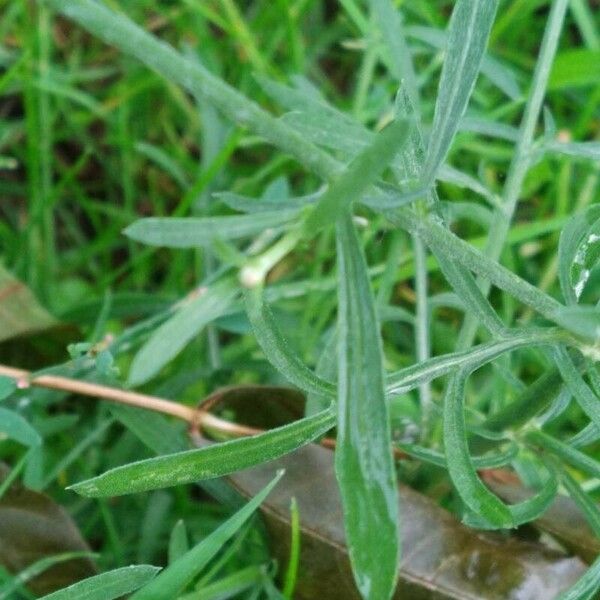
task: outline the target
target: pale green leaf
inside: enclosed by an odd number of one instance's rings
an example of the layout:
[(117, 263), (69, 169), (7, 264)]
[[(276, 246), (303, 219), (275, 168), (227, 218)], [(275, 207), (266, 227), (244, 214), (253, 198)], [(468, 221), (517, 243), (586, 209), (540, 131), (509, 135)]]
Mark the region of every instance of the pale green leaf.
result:
[(68, 587), (43, 597), (43, 600), (112, 600), (134, 591), (150, 582), (161, 569), (157, 567), (148, 565), (132, 565), (103, 573), (80, 581)]

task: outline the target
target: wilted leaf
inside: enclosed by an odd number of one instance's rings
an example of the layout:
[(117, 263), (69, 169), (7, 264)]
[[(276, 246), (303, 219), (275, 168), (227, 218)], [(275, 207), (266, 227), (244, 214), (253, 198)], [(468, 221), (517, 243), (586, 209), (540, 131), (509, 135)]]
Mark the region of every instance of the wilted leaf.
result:
[[(403, 555), (400, 562), (400, 578), (394, 597), (398, 600), (451, 600), (550, 600), (575, 582), (585, 571), (585, 565), (577, 558), (571, 558), (541, 545), (472, 530), (461, 524), (451, 515), (427, 498), (404, 486), (400, 486), (400, 500), (403, 515), (402, 524)], [(313, 444), (267, 465), (234, 474), (229, 478), (244, 495), (253, 495), (271, 478), (275, 469), (285, 468), (287, 473), (262, 508), (270, 534), (274, 553), (284, 565), (289, 555), (290, 500), (295, 496), (300, 511), (302, 532), (300, 568), (295, 598), (301, 600), (324, 598), (331, 600), (354, 600), (360, 597), (354, 586), (344, 535), (342, 509), (333, 472), (333, 453)]]
[[(40, 559), (69, 552), (90, 552), (89, 548), (81, 536), (76, 526), (67, 513), (48, 496), (30, 490), (18, 484), (13, 484), (0, 499), (0, 563), (10, 572), (16, 574)], [(95, 566), (89, 559), (79, 558), (56, 564), (28, 583), (28, 587), (37, 594), (49, 593), (95, 574)], [(9, 471), (6, 467), (0, 466), (0, 479), (4, 479)]]
[(18, 335), (48, 328), (56, 324), (55, 320), (41, 305), (28, 287), (9, 273), (4, 267), (0, 264), (0, 342)]

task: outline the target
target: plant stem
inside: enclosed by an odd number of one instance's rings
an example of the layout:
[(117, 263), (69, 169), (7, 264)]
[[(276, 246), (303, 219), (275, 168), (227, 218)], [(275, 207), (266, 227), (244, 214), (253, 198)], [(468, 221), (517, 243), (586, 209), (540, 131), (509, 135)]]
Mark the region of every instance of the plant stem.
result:
[[(569, 4), (568, 0), (554, 0), (544, 35), (539, 56), (533, 76), (532, 90), (525, 108), (517, 142), (509, 169), (503, 193), (502, 210), (497, 210), (491, 226), (484, 254), (494, 261), (499, 260), (530, 164), (530, 156), (533, 144), (535, 129), (541, 109), (551, 68), (557, 48), (566, 10)], [(460, 336), (461, 340), (468, 345), (473, 343), (478, 324), (477, 320), (473, 315), (467, 314)], [(492, 283), (488, 280), (481, 282), (482, 291), (487, 295)]]

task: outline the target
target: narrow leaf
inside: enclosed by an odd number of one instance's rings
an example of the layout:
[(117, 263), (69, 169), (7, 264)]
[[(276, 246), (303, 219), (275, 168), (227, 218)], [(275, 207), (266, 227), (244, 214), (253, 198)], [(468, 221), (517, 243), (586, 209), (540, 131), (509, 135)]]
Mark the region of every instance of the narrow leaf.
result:
[(496, 0), (457, 0), (448, 27), (448, 40), (435, 109), (433, 125), (423, 173), (423, 182), (431, 184), (434, 180), (438, 169), (446, 157), (465, 111), (481, 66), (490, 30), (495, 16), (497, 5)]
[(469, 453), (467, 433), (463, 405), (465, 389), (466, 372), (461, 370), (449, 383), (444, 402), (444, 444), (449, 473), (457, 491), (464, 503), (476, 514), (493, 525), (499, 527), (513, 527), (513, 519), (509, 508), (480, 481)]
[(365, 599), (384, 600), (390, 597), (395, 585), (399, 550), (398, 537), (399, 521), (395, 472), (391, 450), (390, 422), (384, 394), (381, 339), (365, 260), (349, 213), (337, 222), (338, 282), (338, 432), (335, 465), (342, 498), (349, 552), (357, 585)]
[(554, 350), (555, 363), (563, 378), (567, 387), (581, 408), (599, 430), (600, 428), (600, 401), (581, 376), (574, 362), (567, 350), (562, 346), (557, 346)]
[(365, 191), (374, 184), (399, 151), (408, 138), (410, 127), (406, 120), (397, 120), (386, 128), (376, 136), (371, 144), (349, 163), (340, 176), (331, 183), (329, 187), (307, 219), (305, 225), (305, 231), (312, 236), (336, 219), (356, 201), (360, 200)]
[(112, 469), (94, 478), (75, 484), (70, 488), (82, 495), (90, 497), (114, 496), (185, 484), (217, 477), (271, 460), (294, 450), (326, 433), (336, 423), (333, 414), (329, 409), (318, 414), (252, 437), (245, 437), (206, 447), (157, 457), (132, 463)]
[(192, 581), (231, 538), (253, 514), (283, 476), (283, 471), (280, 471), (274, 479), (247, 504), (212, 533), (191, 549), (183, 556), (167, 567), (151, 582), (132, 596), (130, 600), (155, 600), (159, 598), (176, 598)]
[(261, 289), (247, 291), (245, 296), (247, 313), (256, 337), (268, 360), (291, 383), (297, 386), (304, 391), (326, 397), (335, 398), (335, 386), (319, 377), (309, 369), (293, 351), (283, 336), (277, 325), (270, 309), (263, 299)]
[(203, 328), (226, 312), (233, 302), (237, 294), (238, 284), (234, 278), (226, 278), (198, 291), (198, 296), (188, 301), (169, 319), (154, 331), (148, 340), (136, 354), (132, 363), (128, 381), (129, 385), (134, 386), (141, 385), (153, 377), (185, 347), (187, 343), (201, 332)]
[(157, 567), (148, 565), (132, 565), (103, 573), (83, 580), (63, 589), (46, 596), (41, 600), (112, 600), (134, 591), (150, 582), (161, 569)]
[(267, 228), (273, 228), (287, 225), (298, 213), (298, 209), (285, 208), (274, 211), (265, 211), (261, 213), (261, 218), (257, 219), (252, 215), (242, 215), (207, 217), (188, 217), (184, 218), (170, 217), (151, 217), (138, 220), (124, 230), (123, 233), (132, 239), (153, 246), (161, 246), (173, 248), (194, 248), (204, 246), (216, 239), (227, 240), (232, 240), (255, 235)]

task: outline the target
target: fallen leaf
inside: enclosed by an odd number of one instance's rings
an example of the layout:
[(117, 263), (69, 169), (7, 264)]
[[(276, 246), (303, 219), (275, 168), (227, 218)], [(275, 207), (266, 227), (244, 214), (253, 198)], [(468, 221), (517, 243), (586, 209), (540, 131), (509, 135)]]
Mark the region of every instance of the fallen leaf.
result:
[[(90, 552), (90, 548), (83, 539), (77, 527), (65, 510), (46, 495), (28, 489), (17, 483), (13, 483), (0, 499), (0, 562), (11, 574), (16, 574), (41, 559), (69, 552)], [(97, 573), (96, 568), (92, 561), (86, 558), (77, 558), (53, 566), (29, 582), (26, 586), (38, 595), (47, 594)], [(8, 468), (0, 464), (0, 481), (8, 475)]]
[[(400, 484), (401, 531), (403, 552), (399, 567), (399, 580), (393, 599), (398, 600), (548, 600), (556, 597), (578, 579), (587, 569), (583, 561), (541, 544), (497, 533), (477, 531), (464, 525), (429, 498)], [(270, 481), (275, 471), (283, 468), (286, 472), (281, 482), (261, 507), (270, 537), (273, 554), (282, 566), (287, 564), (290, 554), (291, 525), (290, 506), (292, 498), (296, 499), (300, 515), (301, 541), (299, 571), (294, 599), (360, 600), (351, 571), (345, 538), (341, 502), (335, 477), (332, 451), (316, 444), (311, 444), (274, 461), (232, 474), (227, 478), (243, 496), (251, 497)], [(218, 390), (200, 407), (234, 418), (235, 422), (261, 429), (283, 425), (303, 414), (304, 396), (295, 390), (265, 386), (239, 386)], [(200, 439), (202, 445), (210, 443), (207, 439)]]
[(19, 335), (48, 328), (57, 324), (56, 320), (44, 309), (27, 286), (16, 278), (0, 264), (0, 342)]

